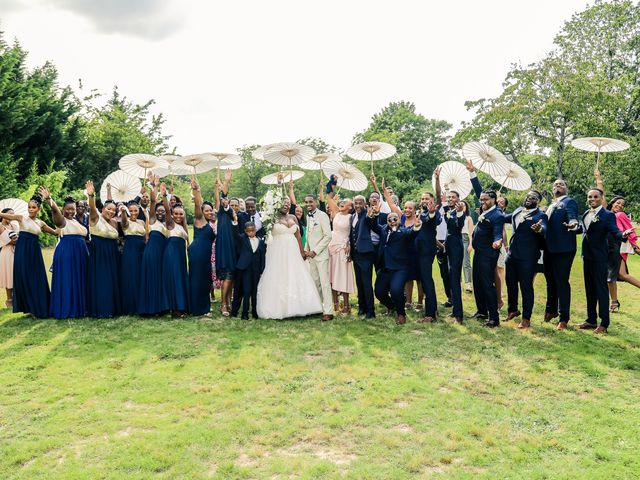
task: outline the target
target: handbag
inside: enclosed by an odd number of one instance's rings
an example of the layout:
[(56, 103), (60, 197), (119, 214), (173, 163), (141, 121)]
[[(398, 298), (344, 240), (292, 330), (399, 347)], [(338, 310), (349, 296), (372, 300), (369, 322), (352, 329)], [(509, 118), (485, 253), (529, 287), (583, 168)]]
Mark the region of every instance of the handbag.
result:
[(620, 253), (625, 254), (634, 254), (634, 249), (630, 242), (628, 241), (626, 242), (622, 242), (621, 245), (620, 249)]

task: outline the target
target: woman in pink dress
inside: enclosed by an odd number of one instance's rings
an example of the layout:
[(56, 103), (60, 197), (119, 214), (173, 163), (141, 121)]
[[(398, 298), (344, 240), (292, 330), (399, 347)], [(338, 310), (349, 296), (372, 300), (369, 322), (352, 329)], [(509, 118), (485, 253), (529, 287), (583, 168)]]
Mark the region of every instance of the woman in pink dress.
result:
[[(354, 293), (355, 291), (353, 266), (350, 257), (350, 245), (349, 240), (351, 216), (353, 205), (351, 199), (340, 200), (338, 204), (332, 196), (327, 196), (327, 204), (333, 227), (331, 240), (329, 244), (330, 266), (330, 272), (329, 272), (335, 311), (346, 315), (350, 314), (350, 309), (349, 294)], [(340, 309), (339, 298), (342, 294), (343, 301), (343, 305)]]
[[(629, 274), (627, 263), (628, 255), (633, 253), (640, 254), (640, 247), (638, 246), (636, 233), (632, 231), (628, 238), (628, 242), (613, 242), (609, 238), (609, 245), (610, 249), (609, 256), (608, 283), (611, 300), (610, 311), (613, 312), (620, 310), (620, 302), (618, 298), (617, 282), (620, 281), (626, 282), (640, 289), (640, 281)], [(631, 221), (624, 211), (625, 203), (624, 197), (615, 195), (607, 205), (607, 209), (616, 215), (616, 221), (619, 231), (624, 232), (633, 228)]]
[[(215, 239), (212, 245), (211, 263), (212, 265), (212, 280), (213, 282), (211, 288), (211, 299), (212, 303), (216, 303), (215, 296), (215, 290), (216, 288), (220, 289), (222, 283), (217, 279), (216, 272), (216, 265), (215, 256), (216, 244)], [(211, 227), (217, 235), (217, 214), (218, 213), (214, 212), (214, 216), (210, 222)]]

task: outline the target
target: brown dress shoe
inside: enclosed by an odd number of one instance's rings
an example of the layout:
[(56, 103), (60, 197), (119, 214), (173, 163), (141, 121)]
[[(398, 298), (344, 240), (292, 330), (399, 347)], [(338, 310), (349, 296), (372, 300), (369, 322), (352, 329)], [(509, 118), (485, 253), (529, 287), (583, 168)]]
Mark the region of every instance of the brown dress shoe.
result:
[(521, 329), (528, 329), (530, 326), (530, 321), (529, 319), (525, 319), (523, 318), (516, 328)]
[(398, 315), (396, 322), (396, 324), (401, 325), (405, 324), (406, 322), (406, 316), (404, 315)]
[(322, 321), (324, 322), (333, 320), (333, 315), (326, 314), (322, 316)]
[(462, 317), (455, 317), (454, 323), (460, 325), (464, 324), (463, 323), (463, 321)]
[(596, 334), (607, 334), (607, 328), (600, 326), (599, 326), (593, 330), (593, 333)]
[(556, 327), (556, 330), (560, 331), (562, 330), (566, 330), (568, 329), (568, 325), (567, 322), (559, 322)]
[(586, 321), (585, 321), (578, 326), (579, 329), (586, 330), (593, 330), (597, 328), (597, 324), (593, 324)]
[(435, 318), (430, 316), (426, 316), (420, 320), (418, 320), (418, 323), (431, 323), (435, 322)]
[(513, 320), (521, 315), (521, 313), (520, 311), (516, 311), (514, 312), (509, 312), (507, 317), (506, 320), (507, 321)]
[(558, 313), (554, 313), (546, 312), (544, 316), (544, 322), (549, 322), (554, 318), (558, 317)]

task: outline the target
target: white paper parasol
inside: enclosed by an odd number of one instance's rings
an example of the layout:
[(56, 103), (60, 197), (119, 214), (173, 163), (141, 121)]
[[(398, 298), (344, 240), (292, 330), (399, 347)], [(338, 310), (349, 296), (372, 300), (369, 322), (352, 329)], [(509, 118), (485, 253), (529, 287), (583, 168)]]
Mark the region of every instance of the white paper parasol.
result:
[(475, 168), (490, 175), (494, 178), (498, 175), (505, 174), (509, 169), (509, 160), (503, 154), (493, 147), (481, 142), (468, 142), (462, 148), (462, 153), (464, 158), (471, 161)]
[(257, 160), (261, 161), (265, 161), (265, 157), (264, 156), (266, 152), (270, 150), (279, 145), (281, 145), (278, 143), (275, 143), (271, 144), (267, 144), (259, 147), (255, 149), (252, 153), (252, 157)]
[(280, 143), (265, 152), (264, 159), (268, 162), (276, 165), (289, 166), (291, 170), (293, 165), (297, 165), (311, 159), (316, 155), (316, 151), (311, 147), (296, 143)]
[(108, 175), (103, 182), (100, 189), (100, 198), (104, 204), (107, 199), (107, 184), (111, 185), (112, 200), (116, 202), (125, 202), (133, 199), (140, 194), (141, 186), (140, 180), (136, 177), (122, 170), (118, 170)]
[(233, 170), (238, 169), (242, 167), (242, 157), (239, 155), (231, 153), (213, 152), (207, 154), (215, 157), (216, 167), (216, 172), (218, 177), (220, 169), (227, 170)]
[(195, 175), (209, 171), (216, 167), (217, 163), (217, 159), (210, 154), (205, 153), (203, 154), (199, 154), (189, 155), (182, 158), (182, 162), (190, 169), (190, 173)]
[(320, 153), (317, 154), (309, 160), (301, 163), (299, 167), (305, 170), (322, 170), (324, 163), (330, 161), (336, 161), (341, 162), (342, 158), (339, 154), (335, 153)]
[(355, 160), (367, 161), (371, 162), (371, 173), (374, 174), (373, 162), (388, 158), (396, 154), (396, 147), (388, 143), (373, 141), (368, 142), (364, 142), (353, 146), (348, 149), (346, 153), (347, 156)]
[(123, 156), (119, 162), (119, 169), (136, 177), (146, 179), (147, 177), (147, 173), (161, 167), (167, 167), (167, 163), (159, 158), (153, 155), (138, 153)]
[(15, 215), (19, 215), (25, 218), (28, 216), (28, 203), (23, 200), (15, 198), (8, 198), (0, 201), (0, 211), (8, 208), (12, 209)]
[(157, 158), (166, 163), (166, 166), (158, 167), (152, 169), (152, 172), (162, 178), (168, 176), (178, 176), (189, 175), (192, 171), (182, 162), (182, 157), (175, 155), (164, 155)]
[(327, 161), (323, 167), (323, 171), (329, 179), (333, 174), (337, 175), (337, 182), (338, 190), (342, 188), (352, 191), (362, 191), (367, 187), (368, 181), (365, 175), (355, 166), (341, 161)]
[(278, 180), (280, 177), (280, 183), (284, 184), (289, 182), (292, 178), (294, 182), (295, 181), (303, 177), (305, 172), (297, 170), (293, 170), (289, 172), (278, 172), (267, 175), (261, 178), (261, 183), (268, 185), (276, 185), (279, 183)]
[(600, 153), (615, 152), (627, 150), (630, 146), (627, 142), (616, 139), (604, 137), (586, 137), (582, 138), (576, 139), (571, 142), (572, 147), (585, 151), (597, 152), (596, 168), (599, 168)]
[[(472, 190), (472, 185), (470, 179), (470, 174), (466, 167), (462, 163), (455, 161), (446, 161), (439, 165), (440, 169), (440, 187), (443, 192), (454, 191), (458, 192), (460, 199), (466, 198)], [(435, 172), (432, 176), (432, 184), (434, 189), (436, 189), (436, 185)]]
[(532, 185), (532, 181), (528, 173), (520, 166), (512, 162), (510, 162), (508, 171), (504, 174), (495, 176), (494, 178), (501, 186), (511, 190), (516, 190), (521, 191), (530, 189)]

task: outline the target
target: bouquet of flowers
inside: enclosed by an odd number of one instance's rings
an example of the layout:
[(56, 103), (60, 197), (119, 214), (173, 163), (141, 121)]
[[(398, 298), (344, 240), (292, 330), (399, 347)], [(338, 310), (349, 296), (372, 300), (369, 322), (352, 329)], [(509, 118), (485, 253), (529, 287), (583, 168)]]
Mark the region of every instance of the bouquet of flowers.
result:
[(284, 203), (285, 197), (282, 189), (278, 188), (273, 190), (269, 189), (260, 201), (261, 207), (261, 212), (260, 216), (266, 236), (269, 236), (273, 227), (278, 220), (281, 214), (280, 211)]

